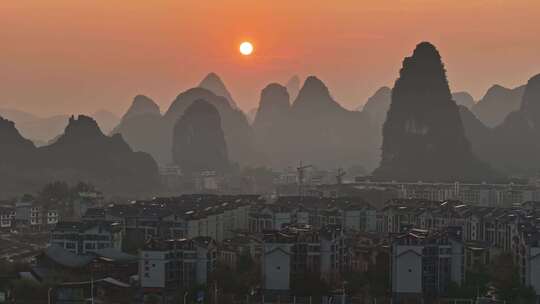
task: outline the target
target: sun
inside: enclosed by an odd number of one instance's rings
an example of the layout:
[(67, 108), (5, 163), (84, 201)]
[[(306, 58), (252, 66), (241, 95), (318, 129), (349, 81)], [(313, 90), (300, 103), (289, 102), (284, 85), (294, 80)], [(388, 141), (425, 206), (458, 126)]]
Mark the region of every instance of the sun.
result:
[(242, 55), (247, 56), (252, 54), (254, 48), (251, 42), (245, 41), (240, 44), (239, 50)]

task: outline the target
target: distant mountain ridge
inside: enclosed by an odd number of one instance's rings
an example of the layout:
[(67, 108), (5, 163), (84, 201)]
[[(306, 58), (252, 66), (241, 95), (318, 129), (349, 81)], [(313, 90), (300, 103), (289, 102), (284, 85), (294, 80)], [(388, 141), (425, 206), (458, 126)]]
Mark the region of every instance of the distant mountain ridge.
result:
[[(197, 100), (201, 99), (211, 104), (218, 110), (228, 149), (230, 160), (243, 165), (260, 163), (260, 157), (256, 148), (253, 132), (246, 116), (241, 110), (237, 109), (222, 81), (215, 73), (211, 73), (201, 81), (201, 86), (189, 89), (179, 94), (162, 116), (157, 110), (157, 106), (145, 99), (146, 109), (143, 114), (135, 115), (128, 114), (133, 108), (139, 108), (134, 104), (138, 102), (136, 98), (119, 126), (112, 133), (118, 133), (123, 135), (128, 143), (137, 151), (144, 151), (150, 153), (159, 164), (170, 164), (173, 160), (172, 154), (173, 144), (173, 130), (175, 125), (189, 107)], [(221, 96), (202, 86), (211, 88), (227, 96)]]
[(392, 91), (392, 100), (383, 129), (382, 159), (380, 165), (373, 173), (375, 177), (387, 180), (410, 181), (470, 181), (479, 182), (495, 178), (495, 173), (485, 164), (479, 161), (474, 155), (466, 136), (456, 103), (452, 99), (444, 67), (438, 50), (430, 43), (424, 42), (418, 44), (412, 55), (403, 59), (403, 65), (398, 78)]
[(183, 113), (181, 117), (177, 120), (173, 128), (173, 133), (172, 154), (174, 163), (178, 165), (185, 174), (199, 173), (205, 171), (214, 171), (220, 173), (226, 173), (230, 168), (227, 147), (219, 113), (215, 106), (201, 98), (193, 102)]
[(502, 123), (508, 114), (520, 108), (521, 102), (525, 88), (525, 86), (520, 86), (513, 89), (509, 89), (498, 85), (493, 85), (486, 93), (483, 98), (476, 103), (471, 109), (474, 114), (486, 125), (490, 127), (494, 127)]
[(334, 100), (325, 84), (315, 76), (308, 76), (293, 103), (289, 105), (289, 97), (288, 90), (276, 84), (268, 86), (262, 91), (260, 105), (253, 126), (259, 146), (266, 152), (266, 158), (275, 168), (284, 168), (290, 166), (295, 166), (300, 162), (311, 164), (323, 168), (349, 167), (357, 165), (364, 166), (373, 166), (376, 160), (376, 155), (372, 149), (374, 136), (370, 127), (369, 120), (363, 113), (347, 110)]
[(120, 136), (108, 137), (101, 132), (95, 120), (81, 114), (78, 118), (72, 116), (69, 120), (63, 134), (51, 145), (37, 148), (29, 141), (23, 138), (17, 130), (14, 123), (4, 119), (0, 119), (0, 143), (3, 148), (0, 154), (0, 187), (2, 195), (17, 194), (36, 191), (45, 184), (57, 180), (72, 182), (85, 181), (93, 184), (108, 194), (128, 194), (133, 195), (158, 191), (160, 187), (160, 181), (157, 166), (153, 159), (147, 154), (133, 152)]
[(518, 109), (507, 114), (501, 123), (492, 128), (484, 124), (470, 112), (462, 110), (462, 119), (467, 135), (472, 143), (473, 149), (478, 156), (487, 161), (501, 171), (513, 176), (537, 176), (540, 172), (540, 74), (531, 78), (526, 85), (511, 92), (503, 88), (496, 89), (511, 94), (523, 95)]
[[(55, 115), (47, 117), (42, 117), (23, 111), (14, 109), (2, 108), (0, 111), (0, 116), (15, 122), (19, 131), (24, 137), (29, 139), (40, 146), (44, 145), (58, 136), (67, 125), (69, 115), (63, 114)], [(98, 123), (105, 133), (109, 132), (119, 123), (119, 118), (114, 114), (108, 111), (100, 110), (91, 115)]]
[(212, 72), (207, 75), (199, 84), (198, 87), (203, 88), (212, 92), (216, 95), (226, 98), (230, 106), (234, 109), (239, 109), (238, 106), (227, 89), (223, 81), (217, 74)]

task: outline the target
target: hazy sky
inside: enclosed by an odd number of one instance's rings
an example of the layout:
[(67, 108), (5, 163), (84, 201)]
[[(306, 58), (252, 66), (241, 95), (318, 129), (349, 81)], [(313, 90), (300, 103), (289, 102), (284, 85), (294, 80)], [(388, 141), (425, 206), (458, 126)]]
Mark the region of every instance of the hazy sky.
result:
[[(347, 108), (353, 108), (361, 104), (381, 85), (392, 85), (397, 76), (403, 57), (409, 54), (418, 42), (428, 40), (437, 45), (446, 64), (452, 90), (469, 90), (477, 99), (494, 83), (512, 87), (523, 83), (533, 75), (540, 72), (540, 0), (347, 0), (228, 0), (1, 0), (0, 5), (0, 107), (12, 107), (43, 114), (88, 112), (104, 108), (120, 114), (129, 106), (134, 95), (145, 94), (154, 99), (165, 110), (177, 94), (199, 82), (206, 73), (214, 71), (221, 75), (239, 105), (244, 109), (256, 107), (261, 89), (270, 81), (284, 82), (294, 74), (304, 77), (313, 74), (319, 76), (330, 88), (335, 98)], [(245, 39), (253, 41), (256, 50), (252, 57), (242, 57), (238, 52), (238, 44)]]

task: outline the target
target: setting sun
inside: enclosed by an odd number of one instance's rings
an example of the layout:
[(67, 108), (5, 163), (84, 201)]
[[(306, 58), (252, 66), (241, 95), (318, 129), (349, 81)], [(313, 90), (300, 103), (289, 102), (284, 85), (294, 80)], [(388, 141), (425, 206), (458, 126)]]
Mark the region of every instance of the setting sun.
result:
[(247, 55), (251, 55), (253, 51), (253, 47), (252, 43), (245, 41), (247, 42), (242, 42), (239, 49), (241, 54), (247, 56)]

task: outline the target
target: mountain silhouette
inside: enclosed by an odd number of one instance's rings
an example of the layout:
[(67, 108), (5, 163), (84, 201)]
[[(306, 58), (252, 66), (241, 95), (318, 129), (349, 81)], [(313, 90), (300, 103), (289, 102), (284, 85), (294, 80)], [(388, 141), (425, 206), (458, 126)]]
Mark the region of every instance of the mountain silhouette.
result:
[(370, 97), (368, 99), (364, 104), (361, 111), (369, 120), (371, 127), (373, 133), (374, 143), (372, 147), (372, 154), (377, 155), (376, 164), (380, 163), (380, 148), (382, 145), (382, 128), (385, 121), (387, 113), (390, 107), (391, 101), (391, 94), (392, 90), (387, 87), (381, 87)]
[(479, 120), (469, 108), (463, 105), (459, 105), (459, 110), (460, 116), (465, 132), (466, 136), (471, 144), (474, 152), (480, 157), (483, 155), (479, 154), (479, 149), (485, 144), (492, 141), (493, 134), (492, 129), (483, 124), (483, 122)]
[(263, 129), (273, 127), (276, 121), (285, 117), (289, 114), (290, 108), (289, 94), (287, 89), (281, 85), (276, 83), (273, 83), (268, 85), (262, 90), (259, 104), (253, 125), (254, 129)]
[(485, 179), (493, 178), (493, 173), (489, 167), (478, 160), (473, 154), (469, 143), (465, 135), (458, 108), (451, 95), (443, 63), (436, 47), (427, 42), (418, 44), (411, 57), (406, 57), (403, 62), (403, 66), (393, 88), (391, 105), (383, 129), (382, 159), (380, 166), (372, 174), (377, 177), (389, 180), (412, 181), (481, 181)]
[(456, 93), (452, 93), (452, 99), (455, 101), (458, 106), (464, 106), (468, 108), (468, 109), (472, 109), (475, 104), (475, 102), (472, 96), (467, 92), (454, 92)]
[(161, 115), (159, 106), (151, 99), (149, 97), (142, 95), (137, 95), (134, 99), (131, 105), (122, 118), (122, 121), (125, 121), (133, 117), (147, 114), (154, 115)]
[(371, 121), (376, 122), (377, 125), (381, 125), (385, 122), (387, 112), (390, 107), (391, 101), (391, 89), (388, 87), (381, 87), (365, 102), (361, 109), (370, 119)]
[(518, 110), (512, 112), (507, 115), (502, 123), (493, 128), (489, 128), (480, 124), (479, 121), (472, 123), (473, 120), (462, 117), (468, 136), (473, 144), (473, 148), (476, 154), (490, 163), (494, 167), (501, 171), (513, 176), (526, 176), (537, 175), (540, 171), (540, 74), (531, 78), (523, 90), (522, 102)]
[(233, 109), (238, 109), (238, 107), (224, 83), (220, 77), (215, 73), (210, 73), (199, 83), (198, 87), (206, 89), (212, 92), (218, 96), (225, 97), (229, 104)]
[(118, 134), (112, 137), (105, 136), (92, 118), (81, 115), (77, 118), (70, 118), (63, 134), (58, 137), (54, 144), (38, 148), (19, 134), (13, 123), (5, 120), (0, 121), (0, 139), (3, 148), (0, 154), (4, 162), (15, 164), (11, 166), (0, 166), (0, 175), (6, 179), (2, 186), (4, 195), (11, 193), (31, 192), (36, 191), (51, 181), (60, 180), (74, 183), (79, 181), (90, 182), (108, 194), (129, 194), (133, 195), (152, 192), (158, 190), (160, 181), (156, 163), (147, 153), (134, 153)]
[(166, 132), (166, 127), (161, 115), (159, 107), (154, 101), (147, 97), (142, 95), (138, 95), (134, 99), (131, 105), (122, 118), (120, 123), (110, 134), (121, 134), (124, 139), (134, 151), (142, 151), (150, 154), (157, 161), (164, 164), (170, 157), (170, 152), (164, 147), (168, 147), (170, 138), (165, 136)]
[(39, 119), (36, 115), (23, 111), (15, 109), (7, 108), (0, 108), (0, 114), (2, 118), (9, 120), (18, 124), (20, 123), (24, 123), (29, 121), (33, 121)]
[(290, 103), (288, 89), (278, 83), (273, 83), (268, 85), (262, 90), (258, 109), (253, 124), (252, 124), (257, 144), (265, 154), (267, 163), (272, 167), (279, 167), (285, 165), (282, 160), (287, 159), (287, 144), (289, 144), (286, 135), (290, 127)]
[(37, 149), (31, 141), (24, 138), (15, 127), (15, 123), (9, 120), (0, 117), (0, 148), (0, 197), (5, 198), (10, 195), (19, 195), (22, 190), (31, 190), (38, 189), (39, 184), (36, 180), (39, 171), (34, 169), (39, 162), (36, 158), (37, 154)]
[(290, 110), (288, 129), (282, 136), (286, 139), (287, 145), (285, 146), (288, 151), (287, 166), (295, 165), (300, 161), (324, 168), (333, 169), (337, 167), (347, 167), (359, 165), (368, 167), (376, 161), (376, 155), (373, 151), (374, 139), (369, 120), (364, 113), (347, 110), (334, 100), (325, 84), (315, 76), (310, 76), (305, 81), (297, 97), (293, 103)]
[(110, 133), (119, 123), (120, 122), (120, 118), (115, 114), (106, 110), (99, 110), (94, 113), (95, 114), (90, 115), (95, 119), (99, 126), (102, 131), (106, 134)]
[(258, 110), (258, 108), (253, 108), (251, 109), (245, 113), (247, 119), (250, 124), (253, 124), (254, 121)]
[[(42, 146), (55, 139), (58, 135), (62, 133), (67, 124), (69, 117), (69, 115), (62, 114), (42, 117), (23, 111), (14, 109), (2, 108), (0, 111), (0, 115), (5, 118), (16, 123), (18, 131), (20, 132), (22, 136), (33, 141), (35, 145)], [(91, 116), (95, 118), (102, 130), (107, 133), (111, 131), (119, 122), (119, 118), (114, 114), (105, 110), (100, 110), (91, 115)]]
[(173, 131), (173, 146), (172, 151), (174, 163), (178, 165), (184, 173), (188, 174), (199, 173), (203, 171), (210, 170), (223, 173), (229, 169), (229, 164), (227, 148), (225, 137), (221, 124), (221, 119), (218, 110), (210, 103), (199, 98), (189, 105), (175, 125)]
[[(123, 118), (121, 123), (113, 132), (122, 135), (130, 146), (137, 151), (143, 151), (151, 154), (159, 164), (168, 164), (172, 162), (172, 150), (173, 128), (188, 107), (195, 101), (201, 99), (206, 101), (213, 105), (219, 112), (229, 152), (230, 159), (241, 164), (253, 164), (258, 163), (260, 159), (256, 149), (251, 127), (244, 113), (237, 109), (232, 107), (226, 97), (219, 96), (207, 89), (196, 87), (187, 90), (179, 94), (162, 116), (159, 112), (159, 108), (150, 99), (141, 97), (135, 98), (133, 105)], [(210, 80), (218, 76), (208, 76)], [(132, 113), (139, 113), (137, 116)], [(213, 81), (204, 81), (208, 83)]]
[[(172, 103), (163, 117), (165, 122), (166, 130), (172, 139), (172, 130), (177, 121), (184, 113), (187, 108), (195, 101), (201, 99), (213, 105), (217, 110), (221, 118), (222, 128), (224, 132), (230, 159), (235, 162), (244, 165), (256, 164), (260, 162), (260, 156), (257, 151), (254, 138), (253, 131), (244, 113), (238, 109), (232, 107), (225, 97), (219, 96), (215, 94), (211, 91), (203, 88), (193, 88), (181, 93), (177, 97)], [(169, 142), (168, 151), (172, 151), (172, 142)]]
[(80, 180), (90, 182), (106, 192), (113, 193), (131, 193), (155, 191), (159, 188), (159, 176), (156, 163), (148, 154), (140, 152), (133, 152), (120, 135), (107, 136), (102, 133), (94, 119), (80, 114), (77, 119), (72, 116), (64, 132), (53, 144), (39, 148), (45, 170), (59, 180), (74, 181)]
[(494, 127), (502, 123), (506, 116), (510, 113), (520, 108), (522, 97), (526, 86), (520, 86), (513, 89), (509, 89), (498, 85), (494, 85), (489, 89), (481, 100), (472, 107), (472, 112), (486, 125), (490, 127)]
[(292, 76), (287, 82), (285, 86), (289, 94), (290, 99), (293, 100), (297, 97), (300, 87), (301, 82), (299, 77), (296, 75)]
[(2, 167), (8, 165), (14, 161), (18, 156), (29, 154), (33, 152), (36, 148), (32, 142), (24, 138), (15, 127), (15, 123), (0, 116), (0, 144), (2, 148), (0, 151), (0, 162), (2, 162)]
[(16, 123), (18, 130), (22, 136), (33, 141), (38, 146), (44, 145), (61, 133), (66, 126), (69, 115), (55, 115), (47, 117), (40, 117), (27, 112), (13, 109), (4, 108), (0, 110), (0, 116)]

